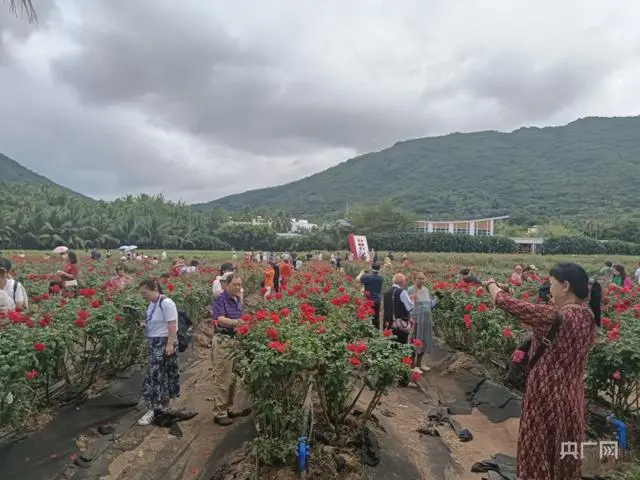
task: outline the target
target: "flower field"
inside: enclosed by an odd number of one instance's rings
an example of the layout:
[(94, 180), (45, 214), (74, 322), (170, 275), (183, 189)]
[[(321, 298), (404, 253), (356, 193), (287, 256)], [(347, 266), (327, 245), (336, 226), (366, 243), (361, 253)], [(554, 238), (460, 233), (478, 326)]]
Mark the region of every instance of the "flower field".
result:
[[(81, 394), (91, 387), (99, 377), (109, 376), (138, 362), (145, 353), (142, 332), (137, 323), (144, 315), (146, 305), (135, 288), (122, 291), (108, 287), (107, 282), (114, 274), (115, 262), (92, 263), (88, 258), (81, 258), (81, 283), (76, 298), (66, 295), (50, 295), (48, 291), (49, 281), (56, 278), (49, 273), (61, 268), (58, 258), (45, 260), (39, 255), (22, 259), (13, 256), (14, 274), (29, 292), (30, 304), (27, 312), (11, 312), (0, 319), (0, 426), (19, 426), (25, 423), (35, 409), (52, 401), (54, 396), (70, 397)], [(165, 291), (194, 319), (200, 318), (210, 299), (210, 281), (214, 274), (206, 269), (197, 279), (181, 278), (163, 278)], [(131, 274), (138, 280), (148, 275), (160, 276), (168, 270), (168, 265), (149, 267), (140, 266)]]
[[(258, 433), (256, 451), (263, 463), (277, 463), (293, 458), (303, 428), (313, 416), (316, 431), (333, 444), (350, 445), (387, 389), (397, 381), (410, 379), (411, 347), (393, 343), (390, 331), (380, 332), (369, 327), (370, 306), (361, 296), (360, 287), (353, 279), (365, 264), (347, 263), (341, 275), (326, 263), (306, 264), (285, 289), (263, 302), (253, 297), (245, 316), (246, 324), (238, 330), (237, 369), (250, 396)], [(58, 259), (44, 260), (41, 254), (28, 253), (26, 259), (12, 258), (17, 276), (31, 296), (29, 311), (12, 313), (0, 320), (0, 426), (23, 426), (37, 409), (58, 398), (83, 393), (99, 380), (142, 360), (144, 344), (135, 313), (142, 315), (147, 307), (134, 288), (122, 291), (109, 288), (106, 281), (114, 275), (114, 261), (93, 262), (82, 255), (79, 295), (75, 298), (47, 293), (50, 274), (60, 268)], [(434, 318), (436, 334), (452, 347), (471, 353), (481, 362), (494, 366), (499, 374), (524, 333), (517, 320), (493, 309), (489, 297), (482, 289), (457, 284), (454, 277), (461, 266), (470, 266), (480, 275), (505, 279), (515, 262), (531, 263), (531, 257), (478, 255), (410, 255), (411, 267), (396, 265), (383, 272), (388, 287), (392, 273), (400, 271), (410, 276), (418, 270), (428, 274), (427, 286), (442, 297)], [(637, 413), (640, 381), (640, 290), (625, 291), (616, 287), (605, 287), (604, 319), (599, 341), (592, 350), (586, 382), (590, 397), (609, 401), (616, 415), (628, 419)], [(229, 254), (193, 253), (201, 262), (198, 274), (173, 277), (167, 274), (170, 264), (139, 266), (132, 274), (137, 280), (147, 276), (161, 277), (165, 292), (195, 321), (205, 318), (212, 282), (221, 261)], [(261, 266), (240, 265), (247, 297), (260, 290)], [(515, 289), (518, 297), (535, 301), (538, 284), (531, 282)], [(584, 258), (583, 266), (596, 272), (604, 258)], [(543, 257), (535, 259), (542, 272), (560, 259)], [(357, 403), (365, 412), (358, 417), (350, 416)]]

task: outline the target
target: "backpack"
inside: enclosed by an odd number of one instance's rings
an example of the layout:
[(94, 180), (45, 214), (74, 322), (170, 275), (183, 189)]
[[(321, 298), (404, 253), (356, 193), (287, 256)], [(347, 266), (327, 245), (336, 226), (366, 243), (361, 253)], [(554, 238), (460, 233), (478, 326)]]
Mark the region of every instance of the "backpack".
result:
[[(191, 343), (192, 339), (192, 333), (191, 329), (193, 324), (189, 316), (184, 311), (178, 310), (177, 330), (178, 344), (178, 351), (181, 353), (185, 351)], [(161, 312), (162, 310), (162, 303), (166, 297), (163, 296), (159, 304)]]
[(24, 305), (23, 309), (27, 310), (28, 306), (28, 297), (25, 289), (20, 282), (16, 279), (14, 279), (13, 292), (13, 299), (15, 304), (16, 294), (19, 288), (21, 289), (20, 290), (23, 295), (24, 301)]

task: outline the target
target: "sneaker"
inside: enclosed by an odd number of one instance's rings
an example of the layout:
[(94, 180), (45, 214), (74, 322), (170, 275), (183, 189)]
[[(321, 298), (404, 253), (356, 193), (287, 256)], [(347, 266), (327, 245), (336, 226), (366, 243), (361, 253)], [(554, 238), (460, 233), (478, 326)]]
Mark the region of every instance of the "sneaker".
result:
[(422, 373), (421, 367), (414, 367), (412, 370), (413, 372), (418, 373)]
[(427, 366), (420, 366), (420, 368), (422, 371), (423, 372), (429, 372), (431, 369), (431, 367)]
[(214, 418), (214, 423), (215, 423), (221, 426), (228, 426), (232, 424), (233, 420), (227, 416), (217, 416), (215, 417)]
[(138, 425), (145, 426), (147, 426), (153, 423), (155, 417), (154, 410), (148, 410), (138, 421)]

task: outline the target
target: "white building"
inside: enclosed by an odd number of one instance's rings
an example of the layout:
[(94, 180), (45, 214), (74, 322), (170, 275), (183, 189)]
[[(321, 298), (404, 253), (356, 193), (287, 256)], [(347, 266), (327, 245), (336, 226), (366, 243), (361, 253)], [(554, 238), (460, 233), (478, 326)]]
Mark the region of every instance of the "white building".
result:
[(425, 220), (416, 222), (415, 231), (426, 233), (442, 233), (461, 234), (473, 236), (493, 236), (495, 231), (495, 222), (501, 220), (509, 219), (509, 216), (500, 216), (473, 220), (453, 221), (435, 221)]
[(255, 226), (262, 225), (271, 225), (272, 222), (260, 216), (258, 216), (249, 221), (238, 221), (230, 220), (226, 223), (232, 224), (239, 225), (251, 225)]
[(291, 219), (291, 233), (302, 233), (310, 231), (318, 227), (317, 225), (309, 222), (307, 220), (299, 219)]

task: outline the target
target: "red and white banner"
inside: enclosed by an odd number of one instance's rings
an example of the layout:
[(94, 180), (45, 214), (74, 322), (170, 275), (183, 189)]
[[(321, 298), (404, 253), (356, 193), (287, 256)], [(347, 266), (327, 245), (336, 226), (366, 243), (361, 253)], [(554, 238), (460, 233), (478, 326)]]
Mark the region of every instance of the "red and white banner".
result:
[(367, 241), (366, 236), (350, 234), (348, 236), (348, 240), (351, 253), (353, 254), (355, 258), (370, 261), (369, 247)]

